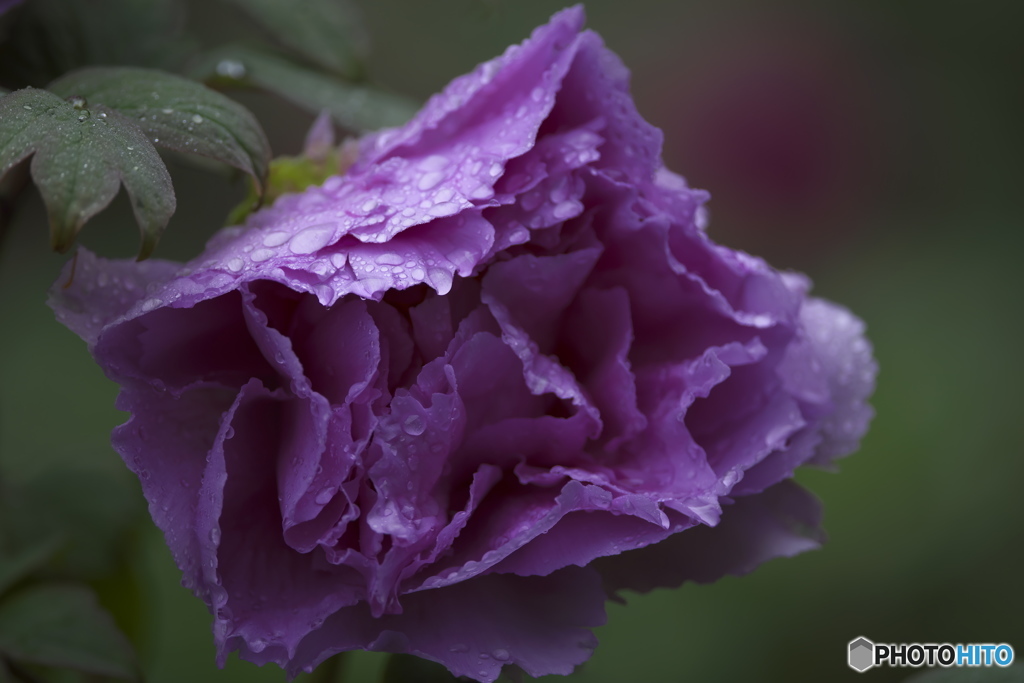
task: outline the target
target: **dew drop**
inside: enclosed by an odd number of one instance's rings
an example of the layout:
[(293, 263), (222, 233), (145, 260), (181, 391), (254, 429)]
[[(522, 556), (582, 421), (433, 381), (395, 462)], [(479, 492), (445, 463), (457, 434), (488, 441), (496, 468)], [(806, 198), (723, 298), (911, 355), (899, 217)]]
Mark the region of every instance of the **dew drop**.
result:
[(510, 654), (507, 650), (502, 648), (498, 648), (491, 653), (495, 660), (505, 662), (510, 658)]
[(275, 255), (275, 251), (268, 249), (258, 249), (251, 254), (250, 258), (253, 262), (257, 262), (257, 263), (269, 260), (271, 258)]
[(294, 236), (289, 243), (289, 249), (295, 254), (310, 254), (324, 247), (330, 242), (334, 235), (335, 227), (331, 224), (323, 224), (307, 228)]
[(420, 436), (425, 430), (425, 421), (416, 413), (408, 415), (402, 425), (403, 430), (408, 434), (414, 436)]
[(434, 171), (436, 172), (428, 172), (421, 177), (417, 185), (418, 189), (422, 191), (426, 191), (431, 189), (438, 185), (445, 177), (443, 173)]
[(430, 208), (429, 212), (432, 216), (441, 217), (452, 215), (458, 212), (459, 206), (453, 202), (443, 202), (434, 205)]
[(244, 261), (240, 258), (236, 257), (228, 260), (227, 267), (233, 272), (238, 272), (242, 270), (244, 266)]
[(573, 216), (577, 210), (577, 203), (572, 200), (566, 200), (556, 205), (551, 213), (557, 220), (564, 220)]
[(204, 120), (202, 116), (198, 114), (194, 114), (191, 118), (192, 122), (196, 124), (201, 124)]
[(422, 160), (419, 165), (423, 170), (432, 171), (440, 170), (446, 167), (449, 162), (446, 157), (439, 155), (431, 155)]
[(219, 545), (221, 538), (221, 533), (219, 527), (214, 527), (210, 530), (209, 535), (210, 541), (215, 545)]
[(442, 295), (446, 294), (451, 290), (453, 279), (452, 275), (446, 271), (439, 268), (431, 268), (429, 273), (430, 282), (437, 292)]
[(289, 240), (290, 236), (287, 232), (277, 231), (267, 234), (263, 239), (263, 244), (267, 247), (277, 247)]
[(397, 254), (391, 253), (382, 253), (375, 258), (375, 262), (380, 265), (401, 266), (404, 261), (403, 257)]
[(529, 239), (529, 231), (524, 227), (520, 225), (519, 227), (515, 228), (508, 238), (512, 244), (521, 244), (527, 242)]
[(247, 70), (244, 64), (238, 60), (230, 59), (223, 59), (216, 66), (216, 74), (235, 79), (240, 79), (246, 76)]
[(326, 505), (332, 498), (335, 492), (334, 487), (325, 487), (319, 491), (314, 499), (316, 504), (321, 505)]

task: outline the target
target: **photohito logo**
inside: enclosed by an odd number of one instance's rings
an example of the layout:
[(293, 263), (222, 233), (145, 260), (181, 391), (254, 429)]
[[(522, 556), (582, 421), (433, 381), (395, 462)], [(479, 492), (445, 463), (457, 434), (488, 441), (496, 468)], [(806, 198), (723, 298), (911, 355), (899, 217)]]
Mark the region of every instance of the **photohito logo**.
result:
[(949, 667), (1006, 667), (1012, 664), (1014, 659), (1014, 649), (1006, 643), (962, 644), (908, 643), (894, 644), (876, 643), (862, 636), (850, 641), (848, 645), (848, 663), (851, 668), (859, 672), (863, 672), (875, 666), (906, 667), (934, 666)]

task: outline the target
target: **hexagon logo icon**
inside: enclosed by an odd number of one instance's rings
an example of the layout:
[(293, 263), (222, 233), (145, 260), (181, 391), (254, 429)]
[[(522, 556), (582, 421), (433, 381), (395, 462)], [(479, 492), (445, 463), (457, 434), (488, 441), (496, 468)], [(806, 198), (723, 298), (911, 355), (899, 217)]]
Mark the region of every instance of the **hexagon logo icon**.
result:
[(873, 656), (874, 646), (873, 642), (864, 637), (859, 637), (849, 642), (848, 657), (848, 663), (851, 668), (859, 672), (863, 672), (874, 666)]

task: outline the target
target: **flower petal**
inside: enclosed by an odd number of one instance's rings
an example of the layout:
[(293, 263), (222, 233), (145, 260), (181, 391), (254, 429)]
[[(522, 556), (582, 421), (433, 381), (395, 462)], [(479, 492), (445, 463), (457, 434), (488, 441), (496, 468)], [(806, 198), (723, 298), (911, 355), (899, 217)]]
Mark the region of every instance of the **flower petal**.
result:
[(439, 590), (426, 590), (403, 597), (403, 613), (374, 618), (363, 604), (339, 611), (302, 642), (289, 670), (293, 676), (303, 669), (310, 670), (334, 652), (357, 649), (410, 653), (445, 664), (454, 675), (463, 675), (485, 683), (495, 681), (505, 664), (516, 664), (532, 676), (552, 673), (566, 675), (589, 657), (597, 642), (589, 629), (604, 624), (603, 593), (598, 575), (590, 569), (572, 567), (544, 577), (522, 577), (511, 575), (489, 575)]
[(645, 593), (659, 587), (677, 587), (686, 581), (709, 584), (727, 574), (745, 574), (766, 561), (776, 557), (788, 557), (819, 547), (824, 540), (824, 534), (819, 528), (821, 512), (818, 500), (792, 482), (783, 482), (759, 494), (739, 498), (724, 510), (721, 523), (714, 527), (698, 527), (675, 535), (662, 542), (634, 552), (598, 560), (593, 565), (601, 572), (607, 588), (613, 593), (625, 589)]

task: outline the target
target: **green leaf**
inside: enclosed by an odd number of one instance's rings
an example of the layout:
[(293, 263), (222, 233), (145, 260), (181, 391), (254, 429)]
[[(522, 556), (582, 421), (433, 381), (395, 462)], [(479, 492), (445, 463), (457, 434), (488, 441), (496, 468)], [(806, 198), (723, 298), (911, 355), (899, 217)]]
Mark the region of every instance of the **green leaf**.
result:
[(49, 90), (63, 97), (82, 96), (90, 103), (106, 105), (133, 119), (156, 145), (180, 152), (197, 154), (224, 162), (252, 176), (258, 188), (262, 188), (270, 159), (270, 147), (261, 125), (248, 109), (231, 99), (192, 80), (156, 70), (124, 67), (97, 67), (79, 70), (63, 77), (48, 86)]
[(10, 29), (9, 38), (0, 47), (0, 77), (19, 86), (40, 86), (69, 71), (89, 65), (112, 64), (130, 64), (152, 67), (167, 67), (180, 63), (189, 46), (180, 37), (184, 21), (184, 3), (173, 0), (31, 0), (18, 7)]
[(59, 469), (48, 470), (27, 482), (5, 492), (4, 499), (0, 503), (0, 516), (13, 547), (26, 548), (33, 546), (41, 539), (58, 537), (63, 541), (47, 563), (48, 572), (90, 581), (104, 579), (119, 571), (136, 524), (145, 519), (144, 508), (134, 478), (126, 472), (121, 475), (94, 470)]
[(244, 11), (264, 27), (279, 42), (315, 63), (349, 79), (359, 77), (361, 70), (360, 57), (365, 56), (368, 46), (365, 30), (361, 24), (356, 9), (349, 0), (225, 0)]
[(47, 563), (54, 554), (61, 544), (60, 539), (54, 535), (36, 543), (16, 553), (6, 554), (0, 554), (0, 596), (16, 583)]
[(51, 244), (56, 251), (66, 251), (86, 221), (107, 206), (124, 183), (142, 235), (139, 259), (146, 258), (152, 251), (176, 206), (171, 179), (163, 162), (144, 132), (130, 119), (103, 105), (91, 105), (80, 99), (72, 103), (44, 90), (26, 88), (0, 98), (0, 178), (21, 161), (32, 155), (31, 175), (41, 194), (49, 215)]
[(89, 589), (81, 585), (53, 583), (35, 585), (10, 595), (0, 602), (0, 653), (13, 660), (66, 668), (127, 680), (138, 680), (137, 667), (131, 646), (115, 625), (109, 614), (102, 609)]
[(400, 125), (406, 122), (418, 109), (417, 104), (407, 98), (362, 85), (353, 85), (303, 66), (274, 53), (242, 46), (228, 46), (208, 55), (196, 71), (196, 76), (214, 85), (252, 85), (272, 92), (314, 113), (327, 109), (338, 124), (351, 131), (361, 132)]

